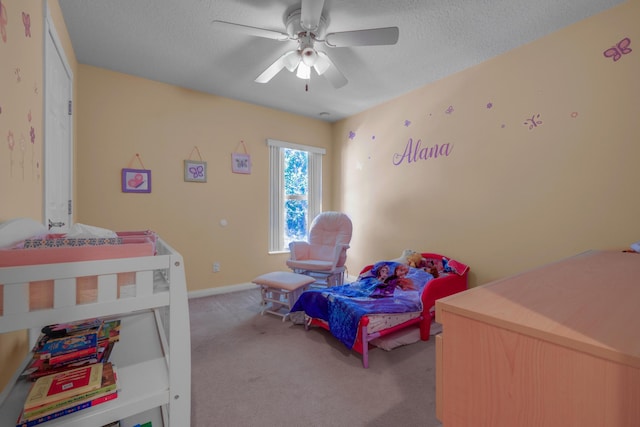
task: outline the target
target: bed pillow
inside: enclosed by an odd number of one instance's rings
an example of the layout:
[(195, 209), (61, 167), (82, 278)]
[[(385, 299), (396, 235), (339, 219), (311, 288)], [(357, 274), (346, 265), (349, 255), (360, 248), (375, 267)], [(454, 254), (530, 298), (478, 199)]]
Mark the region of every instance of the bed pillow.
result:
[(94, 226), (86, 225), (87, 224), (75, 223), (66, 234), (66, 237), (71, 238), (116, 238), (117, 236), (116, 232), (106, 229)]
[(389, 261), (405, 264), (408, 264), (408, 257), (414, 253), (418, 253), (415, 251), (407, 249), (406, 249), (402, 252), (401, 256), (395, 259)]
[(0, 248), (9, 247), (19, 242), (28, 238), (46, 234), (47, 230), (43, 224), (30, 218), (16, 218), (0, 223)]

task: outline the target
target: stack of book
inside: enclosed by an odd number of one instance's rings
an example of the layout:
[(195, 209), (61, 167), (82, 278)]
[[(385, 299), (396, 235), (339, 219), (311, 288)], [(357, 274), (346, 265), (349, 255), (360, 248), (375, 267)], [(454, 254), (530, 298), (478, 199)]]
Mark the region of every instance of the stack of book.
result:
[(95, 363), (42, 377), (38, 379), (33, 383), (25, 401), (24, 406), (16, 425), (18, 427), (31, 427), (115, 399), (118, 393), (117, 373), (115, 367), (108, 361), (107, 363)]
[(103, 363), (108, 361), (114, 345), (119, 340), (120, 320), (91, 319), (70, 323), (49, 325), (42, 328), (41, 334), (32, 351), (34, 358), (22, 374), (32, 381), (41, 377), (60, 372), (73, 368), (93, 363)]
[(22, 375), (33, 381), (16, 426), (20, 427), (30, 427), (54, 419), (115, 399), (118, 392), (116, 368), (108, 360), (114, 345), (119, 339), (120, 320), (91, 319), (79, 322), (50, 325), (43, 328), (40, 336), (33, 350), (33, 359)]

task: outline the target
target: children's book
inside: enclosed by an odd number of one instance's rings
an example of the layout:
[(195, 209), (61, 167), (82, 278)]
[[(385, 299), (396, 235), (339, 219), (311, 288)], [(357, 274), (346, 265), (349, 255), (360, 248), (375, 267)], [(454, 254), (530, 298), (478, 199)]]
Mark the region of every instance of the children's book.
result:
[(71, 369), (90, 364), (97, 363), (101, 361), (98, 354), (96, 357), (85, 357), (62, 363), (52, 366), (47, 359), (33, 359), (22, 373), (22, 375), (33, 381), (41, 377), (70, 370)]
[(34, 356), (43, 359), (49, 359), (58, 356), (82, 350), (90, 349), (97, 350), (98, 334), (98, 329), (91, 332), (72, 335), (60, 338), (50, 339), (43, 342), (39, 348), (35, 349)]
[(103, 363), (108, 362), (115, 342), (111, 342), (104, 340), (98, 342), (98, 350), (96, 354), (88, 356), (76, 358), (68, 361), (64, 361), (54, 365), (51, 362), (52, 359), (44, 359), (34, 358), (23, 372), (22, 375), (33, 381), (41, 377), (56, 373), (62, 372), (74, 368), (94, 363)]
[(38, 378), (33, 384), (28, 394), (23, 409), (28, 410), (44, 404), (61, 400), (97, 389), (101, 387), (103, 366), (103, 363), (97, 363)]
[(83, 331), (99, 328), (103, 321), (97, 317), (92, 319), (88, 319), (75, 322), (53, 324), (43, 327), (41, 331), (43, 334), (50, 338), (59, 338)]
[(109, 340), (110, 342), (114, 342), (119, 341), (119, 337), (121, 321), (119, 320), (111, 320), (109, 321), (104, 321), (101, 326), (98, 336), (99, 341), (105, 340)]
[(101, 387), (97, 389), (58, 401), (37, 406), (23, 411), (23, 418), (27, 420), (31, 420), (35, 418), (39, 418), (88, 401), (93, 400), (111, 393), (117, 389), (117, 372), (115, 367), (110, 363), (105, 363), (103, 369), (101, 383)]
[(60, 410), (51, 414), (42, 416), (29, 420), (23, 418), (22, 413), (16, 423), (16, 427), (32, 427), (79, 411), (116, 399), (118, 395), (117, 390), (100, 397), (96, 398), (83, 403), (78, 404), (68, 408)]
[(97, 346), (95, 347), (89, 347), (82, 349), (76, 350), (71, 352), (59, 354), (54, 356), (51, 356), (48, 361), (51, 366), (57, 366), (66, 364), (71, 362), (75, 360), (79, 360), (85, 358), (97, 358), (97, 354), (98, 350)]

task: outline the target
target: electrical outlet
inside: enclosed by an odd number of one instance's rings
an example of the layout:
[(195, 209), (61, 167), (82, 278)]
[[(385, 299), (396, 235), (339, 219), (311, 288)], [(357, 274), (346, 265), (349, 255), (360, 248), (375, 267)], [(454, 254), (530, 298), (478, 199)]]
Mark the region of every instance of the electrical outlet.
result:
[(213, 272), (219, 272), (220, 270), (220, 263), (216, 262), (213, 265)]

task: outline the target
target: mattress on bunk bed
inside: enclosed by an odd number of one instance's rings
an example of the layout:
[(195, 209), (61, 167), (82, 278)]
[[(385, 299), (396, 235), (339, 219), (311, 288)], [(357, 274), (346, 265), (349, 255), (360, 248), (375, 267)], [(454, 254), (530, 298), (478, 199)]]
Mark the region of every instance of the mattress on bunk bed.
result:
[[(157, 234), (151, 230), (113, 232), (114, 237), (94, 237), (86, 235), (82, 237), (70, 237), (65, 234), (41, 233), (41, 230), (34, 226), (32, 221), (9, 221), (0, 225), (0, 232), (5, 232), (0, 238), (0, 242), (9, 240), (14, 242), (9, 246), (0, 248), (0, 267), (16, 267), (57, 263), (151, 256), (156, 254)], [(29, 302), (30, 310), (46, 309), (53, 307), (53, 281), (48, 280), (29, 283)], [(76, 278), (76, 304), (94, 303), (97, 296), (97, 276)], [(117, 275), (118, 295), (126, 290), (125, 286), (135, 284), (135, 273), (121, 273)], [(0, 311), (3, 306), (3, 287), (0, 281)], [(14, 237), (22, 235), (21, 240), (15, 241)], [(30, 236), (35, 230), (39, 232)], [(15, 228), (22, 228), (18, 232)]]
[(0, 249), (0, 267), (10, 267), (43, 264), (109, 259), (133, 257), (148, 256), (155, 255), (156, 245), (156, 234), (150, 231), (139, 231), (137, 232), (116, 232), (117, 237), (113, 238), (94, 237), (70, 238), (60, 234), (51, 234), (25, 239), (8, 248)]

